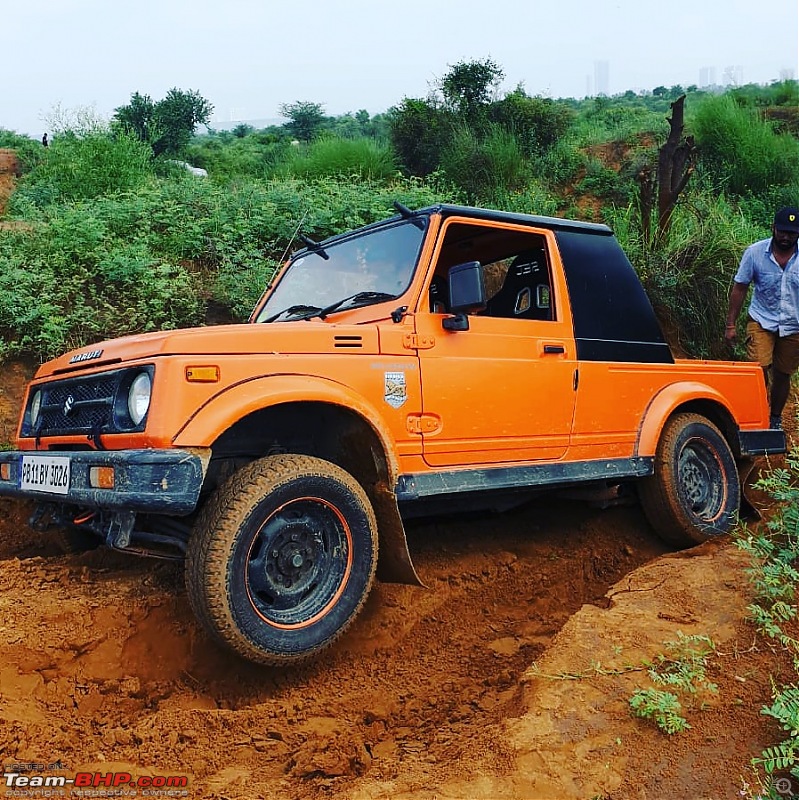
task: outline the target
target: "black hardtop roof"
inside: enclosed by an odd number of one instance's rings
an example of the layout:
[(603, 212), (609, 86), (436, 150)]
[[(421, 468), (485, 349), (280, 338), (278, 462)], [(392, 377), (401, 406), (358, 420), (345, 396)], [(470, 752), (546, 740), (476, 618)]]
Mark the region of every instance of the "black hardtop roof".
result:
[[(401, 220), (440, 214), (444, 217), (458, 216), (476, 220), (484, 220), (508, 223), (555, 230), (561, 230), (605, 236), (613, 235), (613, 231), (607, 225), (568, 219), (511, 212), (451, 204), (439, 204), (421, 208), (411, 212), (410, 216), (398, 214), (352, 230), (331, 236), (319, 242), (319, 246), (325, 246)], [(294, 254), (296, 255), (310, 248), (303, 248)]]
[(481, 220), (486, 220), (541, 227), (557, 230), (567, 230), (604, 235), (612, 235), (612, 231), (608, 225), (561, 218), (495, 210), (482, 208), (449, 204), (442, 204), (421, 209), (415, 213), (419, 214), (432, 213), (441, 213), (444, 217), (459, 216)]

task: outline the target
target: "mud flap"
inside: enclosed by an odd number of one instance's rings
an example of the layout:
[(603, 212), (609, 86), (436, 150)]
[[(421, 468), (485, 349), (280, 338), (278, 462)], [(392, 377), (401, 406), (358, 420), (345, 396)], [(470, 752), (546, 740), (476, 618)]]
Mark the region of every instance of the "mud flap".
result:
[(418, 575), (412, 562), (403, 525), (394, 495), (384, 487), (376, 486), (370, 495), (379, 524), (379, 550), (377, 576), (380, 581), (391, 583), (400, 583), (427, 588)]
[(753, 485), (758, 476), (755, 470), (755, 460), (751, 458), (742, 458), (737, 463), (741, 493), (741, 500), (739, 514), (740, 519), (747, 522), (755, 522), (762, 519), (762, 513), (757, 507), (757, 500)]

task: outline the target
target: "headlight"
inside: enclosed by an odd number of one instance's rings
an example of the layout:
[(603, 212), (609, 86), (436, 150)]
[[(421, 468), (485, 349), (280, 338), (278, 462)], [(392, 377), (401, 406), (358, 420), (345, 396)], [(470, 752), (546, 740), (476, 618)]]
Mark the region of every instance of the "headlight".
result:
[(42, 395), (42, 391), (37, 389), (32, 399), (30, 409), (30, 423), (32, 428), (35, 428), (41, 411)]
[(146, 415), (149, 408), (152, 388), (150, 375), (146, 372), (142, 372), (133, 380), (128, 393), (128, 411), (131, 419), (135, 425), (139, 425)]

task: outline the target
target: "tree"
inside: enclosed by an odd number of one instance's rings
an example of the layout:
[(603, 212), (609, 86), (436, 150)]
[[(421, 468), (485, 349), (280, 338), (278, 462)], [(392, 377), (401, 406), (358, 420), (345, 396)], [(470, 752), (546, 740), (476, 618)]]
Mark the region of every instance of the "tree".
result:
[(173, 88), (168, 93), (166, 97), (155, 105), (154, 118), (160, 133), (153, 143), (153, 149), (156, 156), (162, 154), (178, 155), (189, 142), (199, 124), (207, 124), (214, 107), (195, 91), (183, 91)]
[(504, 71), (491, 59), (480, 60), (459, 62), (453, 66), (441, 81), (440, 87), (446, 104), (450, 109), (456, 112), (469, 124), (478, 123), (482, 112), (490, 101), (494, 92), (504, 77)]
[(137, 92), (132, 95), (130, 104), (115, 109), (114, 122), (123, 129), (151, 146), (154, 155), (179, 155), (189, 142), (198, 124), (207, 124), (214, 107), (196, 91), (185, 91), (174, 88), (168, 92), (166, 97), (155, 104), (148, 95), (142, 95)]
[(298, 101), (292, 104), (281, 104), (279, 108), (280, 114), (290, 120), (282, 126), (295, 138), (307, 142), (316, 138), (327, 121), (322, 104), (305, 101)]
[(115, 120), (127, 131), (143, 142), (151, 143), (151, 131), (153, 127), (154, 103), (148, 95), (142, 95), (136, 92), (131, 97), (130, 105), (120, 107), (115, 110)]
[(669, 228), (672, 216), (680, 195), (686, 186), (695, 166), (696, 147), (692, 136), (683, 137), (685, 94), (671, 103), (672, 116), (667, 118), (670, 126), (669, 136), (659, 150), (656, 175), (653, 175), (652, 167), (648, 166), (641, 170), (638, 177), (640, 188), (639, 201), (643, 238), (648, 246), (651, 241), (651, 218), (656, 198), (657, 202), (657, 236), (662, 239)]

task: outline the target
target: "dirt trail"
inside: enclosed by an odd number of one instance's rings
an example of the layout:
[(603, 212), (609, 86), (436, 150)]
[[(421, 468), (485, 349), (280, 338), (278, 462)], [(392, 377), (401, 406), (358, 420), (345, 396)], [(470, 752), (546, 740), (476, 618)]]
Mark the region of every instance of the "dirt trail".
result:
[(378, 584), (362, 617), (333, 653), (316, 664), (289, 672), (251, 667), (210, 644), (191, 616), (176, 567), (99, 551), (78, 556), (59, 556), (45, 534), (32, 544), (19, 534), (21, 509), (7, 506), (0, 566), (0, 596), (4, 632), (0, 734), (5, 759), (63, 761), (71, 769), (109, 770), (108, 762), (129, 765), (131, 771), (188, 772), (197, 797), (317, 796), (325, 788), (342, 797), (388, 785), (386, 797), (459, 779), (482, 761), (489, 774), (501, 773), (514, 764), (514, 752), (496, 724), (521, 708), (520, 679), (571, 615), (585, 603), (600, 602), (608, 587), (631, 569), (665, 550), (645, 526), (637, 508), (621, 508), (599, 513), (551, 501), (499, 518), (420, 525), (411, 530), (411, 545), (428, 590)]
[[(362, 616), (333, 652), (315, 664), (289, 672), (248, 665), (210, 643), (188, 610), (179, 567), (101, 551), (61, 556), (49, 536), (24, 529), (25, 507), (5, 500), (0, 529), (0, 625), (0, 753), (3, 763), (61, 761), (68, 770), (190, 776), (189, 797), (260, 798), (584, 798), (736, 797), (749, 758), (771, 740), (758, 711), (769, 695), (768, 671), (756, 673), (765, 654), (751, 649), (753, 634), (739, 623), (745, 603), (739, 554), (731, 545), (700, 548), (683, 556), (667, 553), (635, 507), (596, 510), (549, 498), (504, 516), (416, 525), (410, 532), (410, 545), (427, 589), (378, 584)], [(678, 631), (710, 634), (724, 653), (711, 677), (723, 687), (712, 709), (691, 711), (692, 731), (673, 740), (630, 715), (625, 699), (643, 679), (641, 670), (616, 676), (601, 673), (651, 657)], [(585, 673), (582, 680), (563, 680), (565, 674)]]
[[(179, 566), (99, 550), (79, 555), (60, 555), (52, 536), (27, 529), (29, 506), (0, 499), (0, 764), (63, 764), (67, 776), (79, 771), (189, 777), (188, 798), (312, 798), (428, 800), (510, 798), (517, 800), (689, 798), (738, 798), (752, 756), (781, 738), (778, 728), (758, 712), (770, 699), (769, 675), (790, 679), (790, 667), (770, 651), (742, 621), (748, 596), (741, 555), (729, 541), (674, 554), (656, 537), (635, 505), (601, 510), (546, 496), (522, 509), (499, 516), (456, 518), (412, 525), (409, 545), (427, 589), (378, 584), (356, 624), (329, 654), (312, 665), (291, 671), (253, 667), (213, 644), (196, 624), (188, 606)], [(626, 701), (634, 689), (648, 685), (640, 662), (653, 659), (678, 632), (711, 635), (718, 647), (709, 675), (720, 687), (705, 709), (686, 709), (692, 730), (671, 738), (631, 715)], [(0, 422), (9, 433), (29, 366), (5, 364), (0, 383)]]

